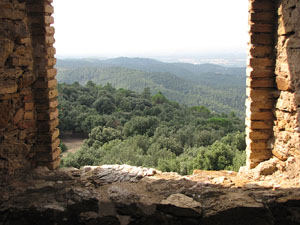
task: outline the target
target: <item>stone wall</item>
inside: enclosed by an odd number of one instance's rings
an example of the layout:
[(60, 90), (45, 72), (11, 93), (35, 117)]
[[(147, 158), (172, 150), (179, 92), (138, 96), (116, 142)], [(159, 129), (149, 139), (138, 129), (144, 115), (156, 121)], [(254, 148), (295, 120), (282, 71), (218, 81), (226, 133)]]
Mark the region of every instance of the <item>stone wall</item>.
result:
[(279, 0), (276, 8), (279, 10), (277, 12), (278, 16), (277, 25), (278, 27), (276, 37), (276, 60), (275, 71), (277, 87), (279, 92), (279, 96), (276, 102), (274, 130), (274, 137), (272, 149), (272, 153), (281, 160), (286, 160), (288, 157), (298, 155), (300, 154), (300, 72), (300, 2), (296, 0)]
[(25, 1), (17, 0), (1, 0), (0, 3), (0, 173), (6, 175), (12, 175), (17, 171), (37, 166), (41, 164), (53, 168), (57, 167), (59, 163), (58, 134), (56, 127), (58, 123), (57, 119), (58, 113), (56, 108), (57, 104), (57, 95), (55, 75), (56, 71), (53, 67), (55, 63), (54, 55), (56, 50), (53, 47), (54, 40), (53, 36), (54, 32), (54, 28), (49, 25), (54, 22), (51, 14), (53, 11), (50, 1), (45, 1), (29, 0)]
[[(53, 16), (52, 0), (0, 0), (0, 174), (12, 175), (17, 171), (42, 165), (53, 169), (59, 167), (59, 132), (57, 128), (58, 122), (56, 79), (54, 39)], [(246, 131), (247, 137), (247, 168), (254, 168), (260, 163), (274, 157), (284, 160), (291, 156), (300, 155), (300, 120), (299, 116), (300, 94), (300, 3), (296, 0), (249, 0), (249, 45), (247, 69)]]
[(277, 96), (275, 84), (274, 73), (275, 52), (274, 51), (274, 35), (276, 14), (275, 11), (275, 1), (255, 0), (249, 0), (249, 37), (250, 39), (248, 44), (249, 48), (248, 52), (247, 73), (247, 95), (246, 104), (247, 108), (246, 115), (247, 167), (249, 168), (253, 168), (262, 162), (271, 158), (272, 154), (270, 143), (273, 135), (273, 123), (274, 119), (273, 110)]

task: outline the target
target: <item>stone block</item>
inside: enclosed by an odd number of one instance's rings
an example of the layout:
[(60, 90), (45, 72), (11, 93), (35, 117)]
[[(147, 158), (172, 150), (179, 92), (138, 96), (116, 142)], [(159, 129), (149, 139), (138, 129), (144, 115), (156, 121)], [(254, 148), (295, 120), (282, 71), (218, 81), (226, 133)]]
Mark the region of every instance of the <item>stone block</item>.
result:
[(263, 33), (272, 33), (273, 31), (273, 24), (255, 23), (251, 23), (249, 27), (249, 32), (253, 32), (258, 33), (262, 32)]
[(36, 149), (37, 152), (41, 152), (50, 154), (57, 149), (60, 143), (60, 140), (58, 138), (53, 141), (54, 142), (48, 143), (44, 143), (38, 142), (40, 141), (39, 139), (37, 140)]
[[(246, 126), (250, 128), (250, 129), (261, 130), (268, 130), (266, 129), (272, 130), (273, 125), (273, 121), (271, 120), (256, 120), (246, 119)], [(271, 119), (274, 117), (269, 118)]]
[(27, 102), (29, 103), (25, 103), (25, 110), (28, 111), (29, 111), (33, 110), (34, 106), (34, 103), (32, 102)]
[(57, 86), (57, 80), (55, 79), (44, 81), (46, 80), (39, 79), (41, 80), (37, 80), (34, 85), (34, 88), (39, 89), (49, 88), (49, 89), (53, 88)]
[(262, 68), (258, 67), (258, 68), (247, 67), (247, 68), (246, 72), (248, 77), (255, 78), (263, 77), (270, 78), (275, 77), (274, 70), (273, 68)]
[(250, 49), (249, 50), (251, 57), (256, 57), (260, 58), (265, 57), (272, 57), (274, 49), (273, 50), (272, 46), (266, 45), (262, 46), (250, 45)]
[(274, 119), (274, 116), (272, 111), (268, 111), (254, 112), (249, 111), (251, 110), (246, 110), (246, 115), (248, 119), (253, 120), (270, 120)]
[(292, 85), (289, 79), (285, 78), (286, 77), (277, 76), (276, 78), (276, 82), (278, 90), (287, 91), (293, 90), (292, 89)]
[(42, 120), (52, 120), (58, 117), (58, 109), (55, 109), (55, 111), (51, 111), (41, 112), (38, 113), (37, 117), (39, 121)]
[(50, 152), (46, 153), (48, 152), (38, 152), (37, 157), (36, 155), (36, 160), (39, 162), (51, 162), (55, 160), (57, 158), (58, 158), (61, 152), (59, 148), (56, 148), (54, 151)]
[(58, 118), (54, 119), (50, 121), (39, 121), (38, 125), (37, 123), (38, 127), (39, 132), (49, 132), (54, 130), (58, 126), (59, 122)]
[(273, 99), (277, 97), (276, 95), (277, 94), (273, 92), (273, 89), (261, 89), (263, 88), (258, 89), (254, 89), (247, 87), (246, 90), (246, 96), (250, 97), (252, 101), (267, 101), (269, 99)]
[(46, 27), (46, 34), (49, 35), (54, 35), (55, 31), (55, 28), (51, 26), (47, 26), (49, 27)]
[(58, 96), (58, 92), (56, 88), (54, 89), (49, 89), (43, 90), (45, 89), (39, 89), (41, 90), (37, 91), (36, 99), (39, 100), (43, 100), (41, 99), (47, 100), (45, 99), (50, 99), (54, 98)]
[(46, 25), (49, 25), (54, 23), (54, 18), (51, 16), (45, 16), (44, 19)]
[(253, 67), (259, 68), (272, 67), (274, 66), (274, 59), (272, 58), (258, 58), (248, 57), (247, 61), (247, 65)]
[(19, 123), (22, 119), (23, 121), (24, 113), (24, 109), (22, 108), (20, 108), (17, 112), (14, 117), (13, 122), (15, 124)]
[(275, 105), (275, 99), (268, 99), (264, 101), (252, 101), (250, 100), (252, 99), (248, 98), (246, 100), (245, 106), (246, 104), (247, 109), (250, 112), (259, 112), (273, 109)]
[(266, 11), (273, 11), (274, 7), (274, 3), (271, 1), (264, 1), (250, 0), (249, 3), (249, 10), (253, 10)]
[(16, 82), (12, 80), (6, 80), (4, 81), (0, 81), (0, 95), (7, 94), (16, 93), (18, 88), (18, 86)]
[(275, 16), (275, 13), (271, 12), (259, 12), (255, 11), (257, 12), (250, 12), (249, 17), (249, 21), (254, 22), (261, 22), (259, 21), (268, 22), (272, 22)]
[(270, 45), (274, 42), (273, 38), (273, 34), (271, 33), (250, 33), (250, 43), (253, 44)]
[[(5, 64), (9, 56), (12, 54), (14, 46), (14, 42), (12, 40), (6, 39), (0, 39), (0, 67), (4, 67)], [(1, 11), (0, 13), (1, 15)]]
[(34, 118), (34, 113), (31, 111), (25, 111), (24, 115), (24, 119), (27, 120), (33, 120)]
[(270, 130), (254, 130), (247, 127), (246, 128), (246, 133), (247, 137), (253, 140), (266, 140), (271, 137), (272, 133), (272, 131)]
[(247, 143), (248, 148), (255, 151), (256, 150), (264, 150), (268, 149), (268, 146), (267, 141), (261, 140), (252, 140), (247, 138), (246, 141), (246, 145)]
[(255, 88), (271, 88), (275, 87), (275, 80), (272, 78), (253, 78), (247, 77), (246, 84), (248, 87)]

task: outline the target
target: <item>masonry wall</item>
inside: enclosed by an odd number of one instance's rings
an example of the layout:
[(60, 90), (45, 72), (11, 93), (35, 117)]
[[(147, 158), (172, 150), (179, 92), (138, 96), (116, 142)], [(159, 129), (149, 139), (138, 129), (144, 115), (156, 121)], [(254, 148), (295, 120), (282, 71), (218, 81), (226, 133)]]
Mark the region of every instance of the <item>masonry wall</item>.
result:
[(28, 1), (6, 0), (1, 0), (0, 3), (0, 174), (5, 175), (12, 175), (19, 170), (29, 169), (38, 165), (45, 165), (51, 168), (56, 168), (59, 164), (59, 148), (58, 131), (56, 127), (58, 124), (57, 98), (56, 81), (55, 79), (56, 71), (53, 67), (55, 63), (54, 55), (56, 50), (53, 47), (54, 40), (53, 35), (55, 30), (49, 25), (54, 22), (51, 14), (53, 11), (50, 1), (26, 0)]
[(246, 102), (247, 110), (246, 122), (247, 146), (247, 168), (255, 168), (259, 163), (274, 157), (284, 161), (290, 157), (300, 155), (300, 107), (300, 6), (300, 2), (296, 0), (278, 0), (274, 1), (254, 0), (249, 0), (249, 45), (247, 75), (247, 98)]
[(275, 74), (277, 87), (279, 92), (279, 96), (276, 102), (275, 108), (274, 137), (272, 149), (272, 153), (281, 160), (285, 160), (291, 156), (300, 155), (300, 75), (300, 2), (297, 0), (281, 0), (277, 2), (277, 22), (276, 26), (278, 27), (275, 38), (276, 56)]

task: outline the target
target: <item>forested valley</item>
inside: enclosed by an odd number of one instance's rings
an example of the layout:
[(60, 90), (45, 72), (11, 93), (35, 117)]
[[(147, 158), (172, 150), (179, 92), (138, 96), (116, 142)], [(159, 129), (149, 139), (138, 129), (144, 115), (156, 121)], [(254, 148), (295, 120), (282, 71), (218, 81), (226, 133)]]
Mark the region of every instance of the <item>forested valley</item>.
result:
[[(65, 166), (80, 167), (86, 165), (119, 164), (126, 164), (156, 168), (163, 171), (173, 171), (182, 174), (190, 174), (194, 169), (215, 170), (238, 170), (245, 162), (245, 145), (244, 122), (234, 112), (228, 113), (212, 111), (205, 106), (192, 106), (171, 101), (160, 90), (154, 93), (149, 87), (145, 87), (140, 93), (124, 88), (116, 88), (109, 83), (104, 85), (98, 84), (88, 80), (85, 85), (75, 82), (71, 84), (62, 83), (58, 85), (59, 95), (59, 109), (60, 129), (61, 133), (69, 132), (86, 137), (81, 149), (75, 153), (63, 157), (61, 165)], [(61, 143), (63, 151), (65, 146)]]
[(131, 58), (122, 57), (105, 60), (89, 59), (59, 59), (57, 63), (58, 74), (57, 78), (60, 83), (66, 83), (71, 84), (76, 81), (83, 85), (92, 80), (94, 83), (103, 85), (110, 83), (117, 88), (122, 88), (132, 90), (141, 93), (146, 87), (150, 88), (152, 95), (160, 92), (170, 100), (189, 106), (195, 106), (199, 105), (204, 106), (217, 113), (228, 113), (233, 112), (242, 119), (244, 116), (245, 108), (244, 104), (245, 100), (245, 80), (246, 76), (244, 67), (226, 67), (213, 64), (201, 64), (197, 65), (185, 63), (166, 63), (151, 59), (143, 58)]

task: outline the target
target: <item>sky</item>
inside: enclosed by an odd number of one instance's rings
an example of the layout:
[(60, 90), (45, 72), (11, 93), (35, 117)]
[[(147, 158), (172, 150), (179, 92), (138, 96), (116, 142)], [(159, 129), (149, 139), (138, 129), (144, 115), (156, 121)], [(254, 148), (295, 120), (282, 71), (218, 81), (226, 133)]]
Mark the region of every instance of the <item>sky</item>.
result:
[(58, 56), (92, 56), (103, 57), (136, 56), (175, 55), (213, 53), (246, 53), (247, 42), (248, 0), (54, 0), (54, 26), (56, 30), (55, 37), (56, 41), (55, 45)]

